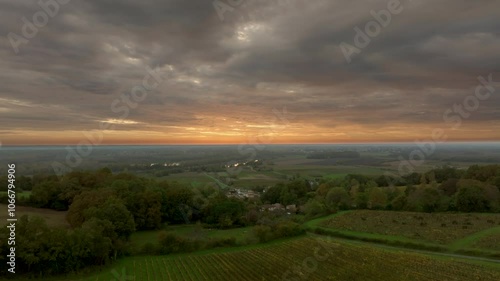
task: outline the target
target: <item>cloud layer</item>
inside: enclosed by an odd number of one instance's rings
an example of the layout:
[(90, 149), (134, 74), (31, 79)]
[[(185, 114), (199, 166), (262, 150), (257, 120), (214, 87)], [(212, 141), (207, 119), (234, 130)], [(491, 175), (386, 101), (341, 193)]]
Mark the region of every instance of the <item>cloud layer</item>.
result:
[[(6, 0), (0, 2), (0, 31), (4, 38), (0, 42), (0, 140), (4, 144), (30, 144), (75, 143), (84, 138), (84, 132), (102, 130), (102, 123), (113, 125), (103, 132), (103, 143), (242, 143), (257, 138), (271, 142), (324, 142), (405, 141), (430, 138), (434, 129), (443, 128), (451, 140), (500, 140), (500, 83), (491, 83), (497, 91), (477, 105), (470, 103), (481, 76), (500, 82), (500, 2), (495, 0), (460, 1), (400, 0), (401, 13), (391, 15), (391, 21), (347, 62), (339, 45), (345, 43), (355, 46), (356, 27), (364, 30), (367, 23), (374, 20), (371, 12), (385, 11), (392, 0), (357, 1), (347, 0), (296, 0), (278, 1), (241, 0), (239, 6), (231, 7), (226, 3), (239, 1), (127, 0), (60, 1), (57, 10), (31, 39), (23, 35), (24, 18), (33, 23), (33, 16), (43, 10), (36, 0)], [(147, 97), (130, 107), (125, 117), (113, 110), (112, 103), (126, 96), (148, 76), (147, 66), (162, 74), (162, 83), (147, 93)], [(469, 101), (467, 116), (446, 111)], [(14, 52), (12, 34), (27, 39), (18, 45), (18, 53)], [(44, 3), (58, 3), (53, 0), (40, 0)], [(456, 121), (456, 115), (461, 117), (460, 126)]]

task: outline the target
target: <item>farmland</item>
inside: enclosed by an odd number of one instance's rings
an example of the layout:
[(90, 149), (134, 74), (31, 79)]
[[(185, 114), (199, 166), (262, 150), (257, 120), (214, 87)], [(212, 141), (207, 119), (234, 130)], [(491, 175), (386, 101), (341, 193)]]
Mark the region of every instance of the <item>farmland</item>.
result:
[[(395, 155), (406, 151), (397, 147), (392, 148), (356, 147), (344, 148), (304, 147), (295, 149), (276, 146), (255, 156), (256, 160), (234, 159), (232, 171), (226, 159), (232, 157), (229, 148), (185, 149), (181, 150), (159, 149), (156, 158), (148, 159), (155, 150), (151, 148), (122, 152), (130, 160), (93, 171), (74, 171), (59, 178), (49, 175), (24, 175), (16, 188), (27, 191), (19, 195), (17, 215), (42, 216), (49, 227), (39, 220), (21, 220), (18, 229), (40, 228), (40, 233), (20, 231), (18, 237), (20, 244), (30, 246), (17, 258), (20, 277), (33, 278), (43, 276), (55, 280), (106, 280), (124, 280), (123, 273), (136, 278), (128, 280), (280, 280), (290, 270), (289, 280), (428, 280), (494, 280), (499, 270), (494, 260), (499, 258), (500, 208), (500, 166), (475, 166), (465, 169), (467, 162), (453, 162), (445, 167), (438, 167), (443, 159), (431, 159), (418, 169), (433, 169), (424, 173), (414, 173), (393, 184), (398, 188), (386, 188), (389, 183), (382, 174), (386, 171), (397, 171)], [(314, 249), (319, 245), (315, 235), (335, 238), (329, 260), (315, 261)], [(76, 249), (84, 244), (89, 251), (60, 251), (56, 256), (51, 249)], [(41, 257), (35, 264), (29, 258), (31, 254)], [(470, 199), (477, 199), (480, 204), (469, 204)], [(4, 229), (1, 241), (10, 234)], [(429, 268), (425, 273), (417, 271), (422, 268)], [(197, 160), (208, 155), (203, 163)], [(110, 150), (109, 157), (118, 152)], [(344, 157), (329, 158), (332, 154)], [(281, 241), (286, 237), (300, 237)]]
[(475, 248), (488, 249), (495, 250), (500, 252), (500, 228), (496, 228), (496, 233), (478, 239), (474, 245)]
[[(317, 178), (321, 177), (334, 178), (342, 177), (349, 174), (380, 175), (387, 171), (396, 173), (400, 163), (398, 156), (402, 155), (406, 160), (408, 154), (415, 149), (415, 144), (387, 145), (304, 145), (300, 146), (266, 145), (264, 149), (257, 152), (253, 158), (240, 153), (237, 146), (126, 146), (122, 147), (100, 146), (95, 148), (97, 153), (89, 158), (85, 158), (80, 169), (90, 169), (108, 167), (114, 172), (127, 171), (140, 175), (199, 186), (212, 182), (214, 176), (223, 182), (228, 181), (236, 187), (268, 186), (297, 175), (308, 178)], [(451, 146), (441, 146), (424, 164), (417, 167), (416, 171), (424, 171), (447, 164), (462, 169), (474, 164), (497, 163), (500, 159), (500, 149), (483, 145), (471, 146)], [(28, 147), (6, 149), (2, 151), (3, 159), (14, 158), (24, 163), (17, 169), (20, 174), (27, 176), (42, 173), (52, 174), (51, 162), (55, 160), (63, 162), (67, 153), (63, 147)], [(354, 151), (359, 153), (359, 157), (354, 158), (338, 157), (326, 159), (310, 159), (311, 154), (334, 153), (343, 151)], [(226, 168), (227, 163), (242, 163), (259, 160), (262, 164), (257, 167), (244, 166), (242, 170), (230, 176)], [(180, 166), (164, 166), (176, 162)], [(0, 160), (0, 164), (6, 164), (5, 160)]]
[(154, 256), (123, 258), (111, 268), (100, 273), (80, 278), (70, 278), (79, 281), (116, 280), (120, 276), (126, 280), (234, 280), (299, 280), (300, 275), (304, 280), (381, 280), (385, 281), (398, 280), (496, 280), (500, 280), (500, 268), (496, 265), (478, 264), (455, 258), (438, 258), (426, 255), (379, 248), (311, 236), (276, 242), (266, 245), (245, 247), (171, 256)]
[(336, 230), (355, 236), (371, 235), (383, 239), (405, 241), (411, 241), (441, 245), (455, 251), (458, 250), (473, 248), (491, 250), (498, 250), (498, 235), (500, 232), (500, 215), (496, 214), (461, 214), (439, 213), (430, 214), (426, 213), (403, 212), (387, 211), (359, 210), (343, 213), (333, 216), (315, 225)]
[[(24, 214), (31, 217), (34, 216), (38, 216), (42, 218), (46, 221), (49, 226), (58, 226), (67, 227), (70, 225), (66, 221), (66, 212), (62, 211), (57, 211), (46, 209), (37, 208), (22, 206), (16, 206), (16, 216), (21, 218)], [(0, 210), (2, 210), (0, 213), (0, 220), (5, 222), (8, 217), (7, 206), (6, 204), (0, 204)]]

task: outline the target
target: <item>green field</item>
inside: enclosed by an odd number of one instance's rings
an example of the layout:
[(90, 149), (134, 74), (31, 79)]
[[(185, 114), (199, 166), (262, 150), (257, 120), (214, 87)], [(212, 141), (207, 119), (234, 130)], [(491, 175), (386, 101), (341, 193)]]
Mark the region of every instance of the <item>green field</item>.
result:
[(185, 184), (190, 185), (194, 187), (200, 187), (208, 183), (213, 182), (213, 180), (205, 175), (204, 173), (190, 172), (185, 172), (181, 173), (177, 173), (169, 175), (170, 176), (159, 177), (159, 179), (173, 182), (174, 181)]
[(370, 238), (391, 241), (412, 242), (438, 246), (453, 251), (476, 249), (492, 251), (498, 250), (498, 239), (500, 232), (500, 214), (480, 214), (422, 213), (385, 211), (357, 210), (342, 213), (308, 223), (308, 227), (321, 227), (338, 231), (342, 234), (358, 237)]
[[(353, 163), (329, 163), (330, 159), (307, 159), (306, 155), (285, 155), (277, 158), (271, 166), (267, 164), (262, 166), (262, 170), (255, 169), (249, 166), (242, 167), (244, 168), (232, 178), (232, 186), (248, 188), (259, 186), (271, 186), (285, 181), (298, 174), (302, 177), (309, 178), (317, 178), (324, 177), (332, 179), (335, 178), (342, 178), (349, 174), (382, 175), (386, 170), (393, 171), (397, 170), (397, 166), (394, 166), (392, 162), (394, 159), (389, 158), (383, 153), (373, 153), (363, 154), (364, 158), (357, 159), (345, 159), (339, 161), (350, 161)], [(229, 176), (226, 172), (213, 173), (197, 172), (183, 172), (161, 177), (161, 179), (188, 184), (194, 187), (200, 187), (210, 183), (216, 183), (223, 188), (227, 187), (223, 179)], [(220, 178), (215, 178), (216, 173)], [(375, 164), (369, 161), (377, 161)]]
[(83, 277), (67, 278), (63, 280), (91, 281), (108, 280), (173, 280), (177, 281), (188, 280), (247, 280), (252, 281), (273, 280), (354, 280), (365, 281), (436, 280), (450, 280), (463, 281), (476, 280), (493, 281), (500, 280), (500, 268), (498, 264), (480, 263), (457, 258), (439, 257), (390, 249), (386, 249), (314, 236), (279, 241), (264, 245), (225, 249), (170, 256), (149, 256), (125, 258), (99, 273)]
[(498, 251), (500, 252), (500, 227), (498, 227), (494, 229), (494, 233), (491, 234), (486, 236), (483, 236), (475, 240), (473, 246), (475, 248), (486, 249)]
[[(24, 191), (22, 192), (16, 192), (16, 196), (17, 198), (28, 199), (31, 195), (31, 191)], [(0, 191), (0, 196), (7, 196), (8, 194), (8, 192), (6, 191)]]
[[(235, 238), (237, 243), (243, 243), (252, 237), (252, 227), (239, 228), (219, 230), (220, 229), (212, 229), (202, 228), (199, 226), (190, 224), (192, 225), (167, 226), (163, 230), (172, 232), (183, 237), (196, 239), (225, 238)], [(158, 244), (158, 235), (161, 230), (152, 230), (150, 231), (140, 231), (136, 232), (131, 235), (131, 241), (134, 247), (142, 247), (147, 243)]]

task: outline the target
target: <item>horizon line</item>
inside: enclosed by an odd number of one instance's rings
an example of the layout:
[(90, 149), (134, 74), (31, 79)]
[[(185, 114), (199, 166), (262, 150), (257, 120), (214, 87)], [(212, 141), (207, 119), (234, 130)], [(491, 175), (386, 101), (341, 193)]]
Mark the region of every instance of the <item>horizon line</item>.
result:
[[(91, 146), (101, 147), (112, 146), (233, 146), (246, 145), (244, 146), (261, 145), (301, 145), (369, 145), (392, 144), (405, 144), (428, 143), (434, 143), (437, 145), (441, 145), (449, 143), (458, 144), (490, 143), (492, 144), (496, 143), (500, 144), (500, 140), (474, 140), (470, 141), (458, 140), (453, 140), (451, 141), (438, 142), (426, 141), (397, 141), (375, 142), (329, 142), (293, 143), (164, 143), (142, 144), (138, 143), (130, 144), (123, 143), (105, 144), (92, 144)], [(3, 147), (48, 147), (71, 146), (78, 146), (78, 144), (8, 144), (2, 145), (0, 142), (0, 149)]]

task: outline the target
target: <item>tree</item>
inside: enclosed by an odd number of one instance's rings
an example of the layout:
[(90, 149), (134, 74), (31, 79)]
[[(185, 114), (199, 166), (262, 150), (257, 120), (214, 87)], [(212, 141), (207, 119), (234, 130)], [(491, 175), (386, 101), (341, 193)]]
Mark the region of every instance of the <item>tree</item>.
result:
[(443, 166), (443, 167), (437, 169), (433, 169), (431, 172), (435, 174), (435, 180), (440, 183), (452, 178), (461, 178), (464, 173), (463, 171), (456, 169), (457, 168)]
[(326, 197), (325, 202), (329, 209), (332, 210), (342, 209), (344, 210), (349, 208), (351, 204), (351, 200), (349, 195), (345, 189), (341, 187), (336, 187), (334, 188), (333, 188), (328, 192)]
[(425, 173), (423, 173), (421, 174), (420, 183), (420, 187), (424, 188), (425, 187), (426, 187), (428, 183), (427, 178)]
[(102, 189), (100, 190), (90, 190), (83, 192), (75, 197), (70, 207), (66, 216), (67, 220), (72, 227), (79, 227), (84, 223), (87, 218), (85, 216), (85, 210), (92, 207), (97, 207), (104, 204), (108, 198), (114, 197), (114, 193), (110, 190), (106, 189)]
[(246, 210), (243, 202), (239, 200), (233, 199), (227, 199), (226, 197), (220, 196), (221, 197), (211, 199), (209, 204), (203, 211), (206, 223), (216, 225), (221, 228), (227, 228), (231, 226), (236, 223), (241, 224), (240, 220), (244, 215)]
[[(298, 179), (286, 184), (287, 191), (292, 194), (294, 195), (291, 195), (295, 198), (301, 198), (305, 197), (305, 196), (309, 190), (309, 186), (306, 180), (300, 179)], [(294, 202), (289, 202), (292, 203), (296, 203)]]
[(186, 211), (187, 210), (191, 209), (194, 203), (193, 200), (194, 193), (191, 189), (181, 186), (172, 186), (172, 187), (165, 188), (163, 192), (161, 206), (162, 204), (162, 215), (168, 222), (173, 223), (185, 223), (187, 218), (188, 220), (189, 218)]
[(16, 225), (16, 241), (23, 241), (23, 243), (16, 243), (16, 254), (20, 259), (18, 262), (20, 268), (26, 267), (25, 270), (29, 271), (33, 270), (38, 273), (41, 269), (40, 265), (44, 263), (40, 254), (43, 248), (42, 243), (44, 241), (47, 234), (50, 230), (43, 219), (39, 217), (29, 217), (25, 215), (21, 217)]
[(254, 234), (261, 243), (266, 242), (272, 239), (272, 228), (266, 225), (257, 225), (252, 228)]
[(296, 204), (298, 199), (298, 197), (296, 193), (291, 190), (289, 186), (285, 186), (282, 190), (280, 196), (279, 202), (284, 205)]
[(161, 192), (152, 190), (151, 188), (147, 188), (144, 192), (140, 192), (132, 196), (128, 197), (128, 205), (131, 206), (127, 208), (131, 209), (137, 229), (143, 230), (150, 229), (159, 229), (161, 226), (162, 218), (161, 207), (162, 209), (161, 198)]
[(405, 185), (418, 185), (420, 182), (421, 176), (419, 173), (415, 172), (412, 173), (404, 176), (403, 177), (405, 181)]
[(441, 197), (437, 189), (430, 187), (426, 187), (428, 188), (424, 188), (421, 200), (421, 205), (423, 209), (424, 212), (432, 212), (436, 211), (439, 207)]
[(488, 201), (483, 191), (483, 183), (475, 180), (461, 180), (458, 184), (459, 188), (455, 198), (455, 204), (457, 209), (462, 212), (483, 212), (488, 211), (489, 207)]
[(71, 205), (67, 215), (67, 220), (74, 228), (82, 226), (86, 222), (92, 220), (93, 218), (98, 219), (105, 232), (105, 237), (110, 237), (113, 251), (113, 258), (116, 259), (118, 255), (122, 252), (128, 241), (130, 236), (135, 230), (135, 224), (133, 216), (127, 208), (121, 199), (117, 198), (115, 194), (109, 189), (100, 189), (87, 191), (75, 197), (73, 204)]
[(272, 204), (280, 202), (281, 194), (282, 194), (282, 190), (285, 189), (285, 185), (280, 183), (281, 184), (275, 184), (277, 185), (271, 187), (264, 192), (261, 198), (263, 202), (266, 202)]
[(73, 178), (64, 178), (60, 183), (61, 193), (59, 197), (64, 203), (67, 209), (71, 205), (75, 197), (83, 191), (83, 187), (80, 184), (77, 179)]
[(325, 197), (328, 192), (330, 188), (326, 183), (321, 183), (323, 184), (320, 184), (316, 191), (316, 194), (321, 197)]
[[(113, 232), (113, 226), (110, 221), (96, 218), (92, 218), (84, 223), (81, 228), (75, 230), (74, 235), (82, 237), (83, 240), (88, 242), (85, 246), (89, 249), (95, 264), (100, 265), (106, 264), (110, 258), (111, 254), (113, 251), (113, 239), (115, 239)], [(78, 240), (76, 243), (80, 243)]]
[(457, 185), (459, 181), (460, 180), (453, 178), (449, 178), (451, 179), (448, 179), (444, 182), (438, 187), (446, 196), (452, 196), (456, 193), (458, 188)]
[(95, 218), (102, 220), (108, 220), (113, 226), (113, 230), (117, 233), (118, 237), (128, 239), (135, 230), (135, 225), (134, 220), (132, 214), (128, 211), (123, 202), (119, 199), (114, 197), (110, 197), (102, 204), (88, 208), (84, 212), (85, 221)]
[(307, 217), (311, 218), (316, 217), (320, 215), (325, 214), (326, 209), (324, 205), (322, 203), (315, 199), (309, 199), (305, 205), (304, 208), (305, 213)]
[[(16, 188), (20, 189), (23, 191), (31, 191), (33, 186), (32, 185), (32, 179), (31, 177), (21, 176), (17, 178), (16, 179)], [(5, 180), (0, 181), (3, 183), (7, 181)]]
[(387, 195), (385, 191), (381, 188), (379, 187), (375, 187), (377, 188), (373, 188), (369, 191), (368, 206), (369, 209), (383, 209), (386, 207), (387, 203)]
[(364, 209), (368, 207), (368, 195), (366, 192), (362, 192), (360, 191), (356, 193), (355, 204), (356, 205), (358, 209)]
[(163, 231), (158, 235), (158, 239), (160, 248), (160, 253), (163, 254), (167, 254), (183, 252), (188, 252), (190, 249), (190, 244), (188, 240), (182, 237), (170, 232)]
[(500, 210), (500, 190), (495, 186), (487, 184), (486, 183), (483, 189), (483, 192), (488, 202), (488, 210), (491, 212), (499, 212)]
[(32, 192), (30, 199), (31, 199), (35, 206), (43, 208), (49, 208), (57, 210), (67, 210), (68, 206), (66, 201), (62, 198), (61, 199), (62, 189), (60, 183), (56, 181), (45, 181), (41, 183), (34, 186)]
[(490, 178), (489, 183), (495, 186), (500, 190), (500, 176), (497, 176), (493, 178)]
[(392, 210), (400, 211), (405, 209), (407, 202), (407, 198), (406, 194), (403, 193), (396, 197), (391, 201), (391, 204)]
[(371, 180), (367, 181), (367, 182), (365, 186), (366, 189), (370, 189), (373, 188), (378, 187), (378, 185), (374, 180)]
[(498, 176), (500, 176), (500, 165), (492, 165), (482, 166), (474, 165), (469, 167), (469, 168), (465, 174), (464, 178), (467, 179), (471, 179), (478, 180), (483, 182), (487, 182), (494, 178)]

